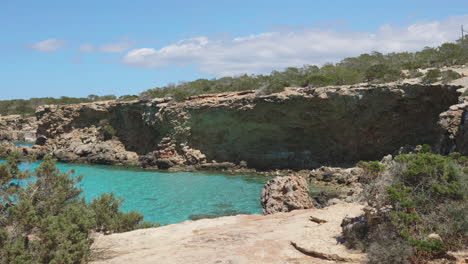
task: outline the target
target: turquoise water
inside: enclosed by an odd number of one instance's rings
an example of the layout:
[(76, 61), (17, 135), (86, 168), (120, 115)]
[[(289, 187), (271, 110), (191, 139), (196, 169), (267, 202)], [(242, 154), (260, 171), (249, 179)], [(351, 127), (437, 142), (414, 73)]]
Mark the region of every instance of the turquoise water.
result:
[[(81, 186), (88, 202), (104, 193), (113, 192), (119, 197), (125, 199), (122, 210), (127, 211), (136, 210), (144, 215), (146, 221), (157, 222), (163, 224), (175, 223), (187, 220), (194, 215), (210, 215), (223, 216), (241, 212), (247, 214), (261, 214), (260, 196), (261, 190), (267, 179), (263, 177), (225, 175), (217, 173), (198, 173), (189, 172), (167, 173), (134, 169), (124, 169), (115, 166), (71, 164), (57, 163), (58, 168), (63, 172), (69, 172), (72, 168), (76, 171), (75, 175), (84, 175)], [(22, 165), (22, 169), (34, 169), (37, 164)]]
[(14, 144), (18, 146), (24, 146), (31, 147), (35, 145), (33, 143), (19, 142), (15, 142)]

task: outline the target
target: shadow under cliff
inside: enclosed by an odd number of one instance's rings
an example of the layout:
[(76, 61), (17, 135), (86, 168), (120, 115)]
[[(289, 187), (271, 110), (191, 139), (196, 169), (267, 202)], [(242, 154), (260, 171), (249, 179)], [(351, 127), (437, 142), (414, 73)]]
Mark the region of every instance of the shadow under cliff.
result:
[(199, 150), (206, 155), (208, 160), (239, 162), (243, 160), (247, 162), (249, 167), (260, 169), (286, 168), (291, 169), (306, 169), (326, 165), (334, 166), (352, 164), (360, 160), (372, 160), (379, 159), (405, 145), (428, 144), (434, 145), (438, 139), (439, 134), (437, 123), (439, 114), (457, 102), (459, 95), (455, 88), (441, 85), (405, 85), (395, 89), (379, 87), (349, 94), (327, 93), (323, 96), (307, 97), (302, 96), (290, 97), (286, 100), (275, 98), (256, 98), (251, 107), (244, 110), (235, 110), (226, 106), (192, 109), (190, 113), (191, 136), (189, 142), (191, 147)]

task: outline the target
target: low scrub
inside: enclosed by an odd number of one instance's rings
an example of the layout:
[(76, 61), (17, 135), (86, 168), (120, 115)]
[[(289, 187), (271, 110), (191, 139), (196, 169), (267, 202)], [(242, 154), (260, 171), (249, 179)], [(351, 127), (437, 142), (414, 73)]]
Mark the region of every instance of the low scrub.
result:
[(399, 155), (388, 165), (384, 173), (380, 164), (375, 162), (366, 164), (367, 172), (374, 175), (369, 182), (364, 191), (364, 199), (369, 202), (373, 209), (369, 209), (366, 216), (353, 222), (365, 223), (365, 228), (361, 225), (353, 224), (344, 232), (349, 246), (362, 249), (368, 252), (369, 263), (425, 263), (430, 259), (444, 256), (448, 250), (456, 250), (468, 244), (468, 158), (456, 153), (446, 156), (434, 154), (428, 150), (415, 154)]
[(77, 187), (82, 177), (74, 177), (67, 173), (60, 173), (55, 165), (55, 161), (48, 155), (33, 174), (19, 170), (20, 158), (19, 154), (12, 154), (5, 163), (0, 166), (0, 263), (19, 263), (23, 264), (36, 263), (84, 263), (89, 257), (92, 240), (90, 236), (91, 232), (102, 231), (107, 233), (127, 231), (142, 227), (147, 227), (151, 226), (142, 222), (143, 216), (135, 212), (125, 213), (120, 211), (121, 200), (117, 200), (113, 194), (104, 195), (87, 205), (81, 194), (82, 190)]
[[(256, 90), (258, 94), (264, 95), (282, 91), (286, 87), (321, 87), (333, 85), (351, 85), (364, 82), (379, 83), (394, 82), (406, 77), (410, 78), (423, 77), (423, 82), (428, 84), (440, 81), (448, 82), (459, 77), (456, 72), (451, 71), (429, 70), (425, 76), (418, 69), (439, 68), (445, 66), (462, 65), (468, 62), (468, 50), (463, 48), (461, 40), (456, 43), (445, 43), (435, 48), (426, 48), (420, 51), (412, 53), (407, 52), (383, 54), (378, 52), (347, 58), (335, 64), (326, 64), (320, 67), (312, 65), (305, 65), (299, 68), (289, 67), (281, 71), (274, 71), (269, 74), (261, 75), (242, 75), (234, 77), (225, 77), (217, 79), (200, 79), (189, 82), (172, 83), (165, 86), (148, 90), (140, 94), (140, 98), (144, 99), (170, 97), (176, 101), (182, 101), (191, 96), (205, 94), (235, 91)], [(407, 76), (403, 75), (404, 71), (408, 72)]]

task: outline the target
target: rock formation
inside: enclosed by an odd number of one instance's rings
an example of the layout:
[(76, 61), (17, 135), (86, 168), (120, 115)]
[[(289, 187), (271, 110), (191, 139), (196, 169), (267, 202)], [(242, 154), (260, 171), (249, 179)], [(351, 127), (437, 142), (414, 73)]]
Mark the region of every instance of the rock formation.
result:
[[(466, 97), (461, 97), (461, 86), (445, 85), (397, 84), (375, 85), (336, 86), (317, 88), (287, 88), (284, 92), (268, 95), (257, 95), (252, 91), (197, 96), (180, 103), (165, 99), (123, 102), (113, 101), (61, 106), (43, 106), (38, 109), (37, 116), (39, 121), (38, 134), (48, 137), (46, 145), (59, 160), (119, 164), (134, 164), (161, 169), (189, 166), (210, 168), (211, 164), (221, 163), (238, 165), (244, 163), (249, 167), (262, 170), (281, 169), (312, 169), (323, 165), (334, 166), (350, 165), (360, 160), (376, 160), (406, 145), (431, 144), (443, 152), (456, 151), (467, 153), (466, 135), (467, 127)], [(91, 136), (95, 142), (88, 142)]]
[[(247, 264), (255, 263), (274, 264), (294, 263), (309, 264), (350, 263), (362, 263), (365, 258), (365, 254), (347, 249), (343, 244), (337, 243), (337, 238), (341, 233), (340, 225), (344, 217), (356, 217), (362, 214), (362, 206), (358, 204), (338, 204), (322, 210), (299, 210), (287, 213), (279, 213), (265, 216), (254, 215), (231, 216), (212, 219), (205, 219), (164, 226), (159, 228), (143, 229), (125, 233), (97, 236), (92, 247), (94, 259), (90, 263), (97, 264), (125, 264), (129, 263), (148, 264), (176, 264), (185, 263), (200, 264), (215, 263), (226, 264), (230, 263)], [(325, 220), (327, 223), (319, 224), (309, 220), (310, 216)]]
[(309, 195), (309, 186), (304, 178), (296, 176), (284, 176), (282, 177), (277, 177), (267, 182), (264, 187), (261, 194), (261, 202), (264, 214), (272, 214), (280, 212), (288, 212), (300, 209), (308, 209), (313, 208), (313, 203), (311, 198)]
[(16, 141), (27, 142), (34, 142), (36, 138), (37, 122), (35, 117), (25, 118), (19, 115), (11, 115), (9, 116), (0, 116), (0, 140)]
[(440, 116), (438, 123), (442, 131), (440, 136), (440, 140), (437, 145), (437, 151), (443, 154), (447, 154), (455, 151), (467, 154), (468, 152), (468, 98), (463, 103), (454, 105), (450, 107), (448, 111), (443, 112)]
[(336, 184), (349, 185), (357, 183), (363, 174), (363, 169), (355, 167), (351, 168), (343, 168), (327, 167), (323, 166), (313, 170), (309, 172), (308, 179), (314, 179), (318, 181), (335, 183)]

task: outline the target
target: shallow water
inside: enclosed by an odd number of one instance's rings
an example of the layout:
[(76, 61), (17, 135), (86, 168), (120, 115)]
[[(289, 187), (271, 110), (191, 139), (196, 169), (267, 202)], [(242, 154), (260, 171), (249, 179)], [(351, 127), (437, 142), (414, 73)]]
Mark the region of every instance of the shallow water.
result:
[(25, 146), (30, 147), (34, 146), (34, 143), (20, 142), (15, 142), (14, 144), (18, 146)]
[[(170, 173), (147, 171), (139, 169), (125, 169), (121, 167), (100, 165), (90, 165), (57, 163), (58, 168), (63, 172), (69, 172), (72, 168), (77, 172), (73, 175), (84, 175), (81, 186), (88, 202), (103, 193), (113, 192), (119, 197), (125, 199), (122, 210), (127, 211), (135, 210), (145, 215), (145, 221), (157, 222), (163, 224), (169, 224), (183, 221), (203, 215), (214, 215), (218, 216), (235, 214), (241, 212), (247, 214), (261, 214), (260, 196), (261, 190), (267, 179), (263, 177), (259, 177), (243, 175), (225, 175), (217, 173), (184, 172)], [(23, 164), (21, 168), (33, 170), (38, 164)]]

